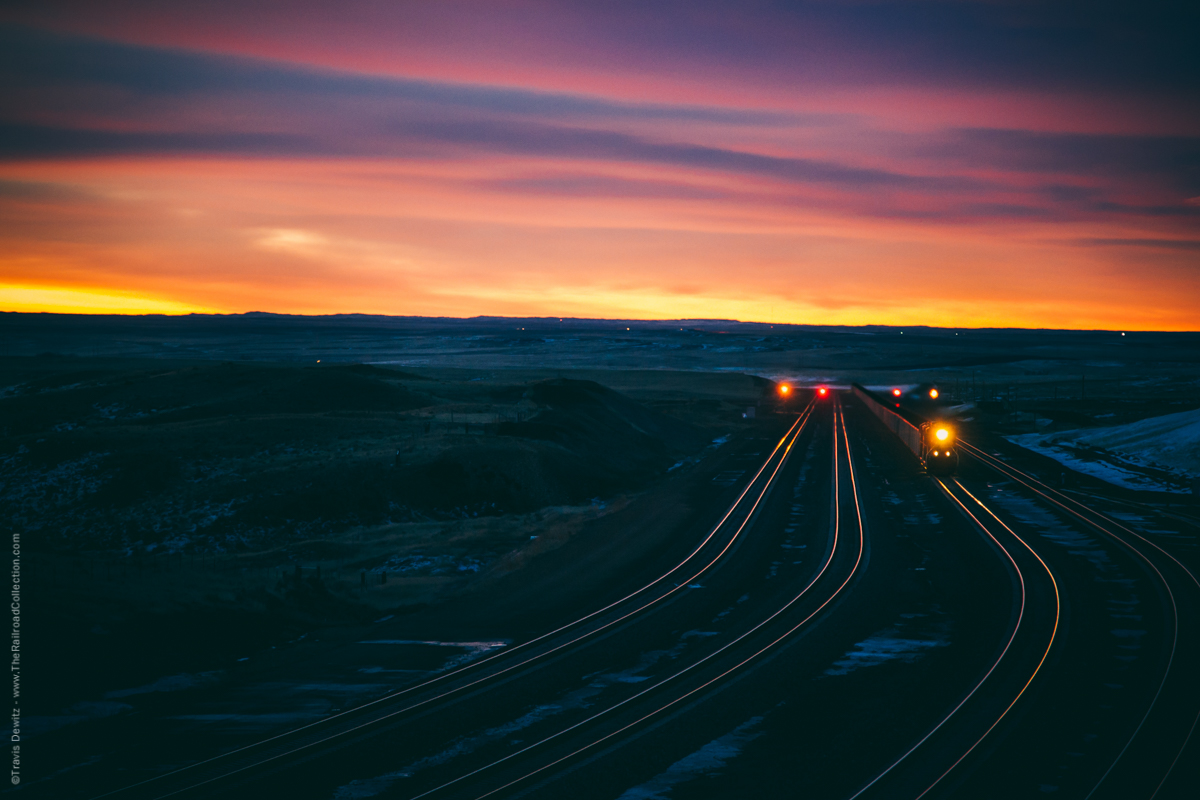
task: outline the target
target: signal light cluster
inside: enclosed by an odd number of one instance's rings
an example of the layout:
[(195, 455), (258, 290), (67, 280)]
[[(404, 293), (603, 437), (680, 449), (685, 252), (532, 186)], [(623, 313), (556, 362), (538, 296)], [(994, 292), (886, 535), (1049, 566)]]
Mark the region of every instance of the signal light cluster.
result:
[[(781, 397), (787, 397), (792, 391), (792, 387), (788, 384), (782, 383), (777, 386), (777, 391)], [(821, 386), (816, 389), (816, 393), (818, 397), (823, 398), (829, 396), (829, 389), (825, 386)]]

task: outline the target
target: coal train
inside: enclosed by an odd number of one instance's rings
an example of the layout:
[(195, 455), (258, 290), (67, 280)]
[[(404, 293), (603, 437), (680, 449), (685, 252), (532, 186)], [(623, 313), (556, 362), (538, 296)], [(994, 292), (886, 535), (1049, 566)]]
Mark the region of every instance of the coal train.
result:
[(914, 389), (907, 391), (897, 388), (886, 394), (877, 394), (858, 384), (853, 384), (853, 392), (918, 458), (929, 474), (942, 476), (956, 474), (959, 464), (959, 450), (954, 426), (941, 418), (938, 412), (939, 390), (933, 384), (923, 384)]

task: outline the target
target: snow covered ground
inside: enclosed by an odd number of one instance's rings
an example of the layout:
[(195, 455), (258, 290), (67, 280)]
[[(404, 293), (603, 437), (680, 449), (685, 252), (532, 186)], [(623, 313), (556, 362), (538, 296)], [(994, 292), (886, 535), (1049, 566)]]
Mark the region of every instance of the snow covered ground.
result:
[(1055, 459), (1072, 469), (1126, 488), (1162, 491), (1186, 491), (1183, 487), (1191, 485), (1200, 477), (1200, 408), (1142, 420), (1119, 426), (1058, 432), (1053, 434), (1030, 434), (1008, 437), (1010, 441)]

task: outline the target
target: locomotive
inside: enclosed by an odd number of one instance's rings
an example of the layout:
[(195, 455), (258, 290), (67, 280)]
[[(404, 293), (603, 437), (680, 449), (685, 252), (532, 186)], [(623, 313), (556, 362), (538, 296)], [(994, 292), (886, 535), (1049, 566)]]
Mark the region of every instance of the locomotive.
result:
[(924, 422), (920, 428), (922, 434), (923, 452), (920, 457), (929, 475), (952, 475), (956, 473), (959, 465), (959, 453), (953, 426), (943, 421)]
[(907, 392), (897, 388), (886, 394), (878, 395), (855, 383), (852, 390), (867, 406), (920, 460), (928, 474), (941, 476), (956, 474), (959, 463), (958, 445), (954, 426), (940, 417), (937, 401), (940, 393), (934, 384), (924, 384)]

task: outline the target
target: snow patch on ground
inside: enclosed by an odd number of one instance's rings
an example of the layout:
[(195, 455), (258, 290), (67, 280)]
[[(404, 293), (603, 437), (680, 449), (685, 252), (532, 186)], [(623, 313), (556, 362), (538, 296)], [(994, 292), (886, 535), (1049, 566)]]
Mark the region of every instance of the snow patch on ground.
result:
[(833, 664), (824, 674), (831, 676), (845, 675), (858, 669), (878, 665), (895, 659), (905, 663), (913, 663), (929, 649), (947, 645), (947, 641), (941, 640), (911, 639), (894, 637), (882, 632), (854, 645), (854, 649)]
[(745, 745), (762, 735), (762, 731), (754, 730), (763, 722), (763, 717), (755, 716), (729, 733), (710, 742), (694, 752), (674, 763), (663, 772), (647, 781), (624, 792), (617, 800), (666, 800), (677, 785), (720, 770), (727, 762), (740, 754)]
[(1185, 470), (1194, 475), (1200, 475), (1200, 408), (1166, 415), (1108, 428), (1094, 428), (1089, 431), (1070, 431), (1057, 434), (1057, 438), (1068, 438), (1091, 446), (1138, 456), (1154, 463)]
[(1123, 576), (1112, 562), (1105, 548), (1094, 538), (1066, 525), (1052, 512), (1031, 500), (999, 486), (993, 486), (990, 492), (990, 499), (1021, 521), (1037, 529), (1041, 536), (1065, 548), (1070, 555), (1085, 558), (1102, 577), (1115, 580)]
[(450, 659), (444, 663), (438, 671), (445, 671), (469, 662), (492, 651), (506, 646), (510, 643), (506, 641), (451, 642), (397, 639), (377, 639), (373, 640), (361, 640), (357, 644), (404, 645), (419, 645), (456, 648), (466, 651), (461, 655)]
[(862, 668), (875, 666), (891, 661), (913, 663), (929, 651), (949, 644), (949, 621), (938, 619), (942, 614), (935, 605), (929, 613), (907, 613), (901, 615), (901, 621), (889, 628), (878, 632), (858, 643), (840, 659), (824, 672), (824, 676), (842, 676)]
[(88, 720), (101, 719), (132, 710), (132, 706), (124, 703), (109, 701), (83, 701), (74, 704), (57, 715), (23, 717), (22, 734), (26, 738), (47, 733), (72, 724)]
[(312, 693), (340, 696), (344, 698), (354, 698), (363, 694), (373, 694), (386, 692), (392, 687), (388, 684), (355, 683), (351, 684), (337, 683), (314, 683), (312, 684), (302, 684), (291, 687), (290, 691), (295, 694)]
[(1124, 425), (1088, 430), (1059, 433), (1056, 438), (1070, 439), (1094, 447), (1135, 456), (1155, 464), (1186, 471), (1193, 476), (1200, 476), (1200, 408), (1146, 419)]
[(1054, 459), (1070, 468), (1124, 488), (1163, 491), (1188, 491), (1180, 488), (1200, 477), (1200, 408), (1142, 420), (1120, 426), (1059, 432), (1052, 434), (1029, 434), (1007, 437), (1014, 443)]
[(104, 694), (104, 699), (113, 699), (149, 693), (181, 691), (195, 687), (211, 685), (220, 681), (225, 672), (219, 670), (192, 674), (184, 673), (161, 678), (149, 684), (128, 689), (110, 691)]
[(427, 555), (418, 553), (404, 556), (394, 555), (384, 563), (369, 569), (373, 574), (388, 573), (420, 573), (432, 575), (467, 572), (478, 573), (484, 565), (477, 559), (467, 557), (459, 559), (448, 555)]
[[(416, 760), (397, 770), (378, 776), (353, 780), (337, 788), (331, 796), (336, 800), (359, 800), (381, 794), (389, 790), (395, 783), (430, 767), (446, 763), (459, 756), (474, 752), (484, 745), (508, 738), (547, 719), (571, 711), (588, 708), (593, 705), (595, 697), (611, 687), (626, 684), (636, 684), (648, 681), (650, 676), (643, 674), (661, 661), (676, 659), (688, 645), (690, 640), (705, 639), (715, 634), (704, 631), (688, 631), (681, 636), (679, 642), (669, 650), (655, 650), (642, 653), (637, 664), (629, 669), (613, 672), (601, 672), (583, 677), (587, 682), (583, 687), (566, 693), (553, 703), (535, 706), (520, 717), (504, 724), (460, 737), (443, 750)], [(515, 746), (524, 744), (521, 739), (510, 739), (509, 744)], [(383, 640), (396, 643), (409, 643), (396, 640)], [(427, 642), (410, 642), (422, 645)]]
[(319, 719), (327, 715), (329, 708), (327, 703), (314, 703), (302, 710), (287, 712), (277, 712), (256, 714), (224, 713), (181, 715), (170, 717), (170, 719), (206, 725), (216, 725), (225, 730), (241, 733), (248, 732), (266, 733), (284, 726), (291, 726), (303, 724)]

